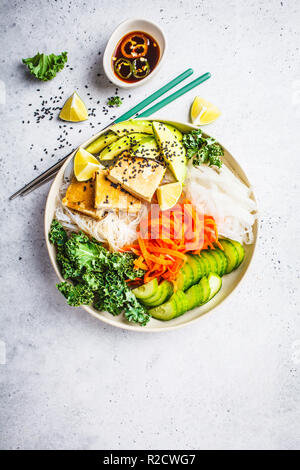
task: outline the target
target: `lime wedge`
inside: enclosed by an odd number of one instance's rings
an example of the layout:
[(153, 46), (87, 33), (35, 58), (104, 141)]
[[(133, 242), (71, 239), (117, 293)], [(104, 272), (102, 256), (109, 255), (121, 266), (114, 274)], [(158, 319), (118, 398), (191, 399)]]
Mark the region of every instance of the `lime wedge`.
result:
[(67, 100), (64, 105), (59, 115), (60, 119), (67, 121), (74, 122), (79, 122), (88, 119), (88, 112), (86, 106), (75, 91)]
[(86, 181), (93, 177), (95, 173), (99, 168), (99, 161), (91, 154), (82, 148), (79, 148), (75, 156), (74, 161), (74, 172), (75, 176), (78, 181)]

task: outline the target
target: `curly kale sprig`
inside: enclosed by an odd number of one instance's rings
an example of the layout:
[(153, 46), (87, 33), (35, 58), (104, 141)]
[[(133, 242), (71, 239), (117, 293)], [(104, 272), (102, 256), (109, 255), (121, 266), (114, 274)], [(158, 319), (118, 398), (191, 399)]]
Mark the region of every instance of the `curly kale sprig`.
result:
[(64, 296), (67, 300), (69, 305), (72, 306), (77, 307), (81, 305), (91, 305), (94, 299), (94, 295), (93, 291), (83, 284), (79, 284), (73, 285), (68, 282), (62, 282), (57, 285), (58, 289)]
[(67, 52), (63, 52), (59, 55), (52, 54), (48, 55), (41, 53), (43, 54), (38, 53), (33, 57), (25, 59), (22, 59), (22, 61), (28, 68), (31, 74), (37, 78), (41, 80), (46, 81), (53, 79), (59, 71), (63, 69), (65, 64), (67, 61)]
[(49, 238), (50, 242), (58, 246), (63, 246), (66, 242), (68, 240), (67, 233), (59, 222), (55, 220), (53, 220), (51, 226), (51, 228), (49, 234)]
[(222, 166), (222, 162), (221, 158), (224, 154), (223, 148), (221, 146), (215, 139), (208, 137), (204, 136), (201, 129), (197, 129), (199, 130), (194, 130), (189, 133), (183, 135), (183, 144), (186, 149), (186, 155), (189, 160), (192, 160), (193, 166), (198, 166), (202, 164), (214, 165), (220, 168)]
[(150, 318), (146, 310), (137, 300), (125, 281), (128, 279), (132, 280), (143, 276), (144, 271), (135, 269), (134, 264), (134, 255), (127, 253), (111, 253), (95, 240), (91, 240), (82, 232), (70, 235), (70, 239), (60, 223), (54, 220), (51, 225), (49, 236), (50, 241), (55, 244), (57, 251), (57, 261), (64, 279), (72, 281), (58, 284), (58, 288), (67, 300), (68, 304), (72, 306), (87, 305), (92, 305), (99, 310), (105, 310), (114, 315), (124, 314), (128, 321), (146, 325)]

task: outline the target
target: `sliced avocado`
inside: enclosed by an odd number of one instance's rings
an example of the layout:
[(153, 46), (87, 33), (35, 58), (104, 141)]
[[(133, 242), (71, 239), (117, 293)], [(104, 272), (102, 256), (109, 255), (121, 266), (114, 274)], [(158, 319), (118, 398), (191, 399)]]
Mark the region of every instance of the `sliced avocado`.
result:
[(153, 122), (153, 126), (154, 134), (166, 163), (175, 177), (177, 181), (182, 182), (184, 181), (186, 174), (186, 157), (185, 148), (172, 131), (164, 124), (160, 122)]
[(138, 157), (155, 159), (159, 159), (160, 155), (160, 152), (158, 146), (154, 137), (153, 136), (149, 136), (142, 139), (140, 143), (132, 148), (132, 153), (133, 151), (134, 156)]
[(147, 134), (139, 133), (134, 133), (125, 135), (106, 147), (99, 155), (100, 160), (111, 160), (123, 152), (130, 150), (134, 146), (138, 144)]
[(126, 134), (138, 132), (140, 133), (149, 134), (153, 135), (152, 121), (141, 120), (137, 120), (131, 119), (133, 120), (130, 120), (115, 124), (111, 126), (110, 131), (112, 131), (116, 133), (120, 136), (126, 135)]
[(169, 124), (165, 124), (166, 127), (176, 136), (179, 141), (182, 141), (183, 137), (183, 134), (175, 127)]
[(108, 131), (100, 136), (88, 145), (85, 149), (87, 151), (93, 154), (96, 154), (106, 147), (119, 138), (118, 135), (112, 132)]

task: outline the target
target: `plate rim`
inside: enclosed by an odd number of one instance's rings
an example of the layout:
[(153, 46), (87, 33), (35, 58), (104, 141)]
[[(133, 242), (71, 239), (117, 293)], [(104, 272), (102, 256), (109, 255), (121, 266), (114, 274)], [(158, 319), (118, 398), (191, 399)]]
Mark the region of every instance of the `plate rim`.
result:
[[(96, 319), (112, 326), (126, 330), (147, 333), (157, 333), (170, 331), (185, 327), (192, 324), (213, 311), (219, 309), (232, 294), (245, 278), (253, 261), (257, 246), (257, 241), (259, 237), (259, 214), (257, 211), (257, 217), (255, 223), (255, 227), (254, 240), (252, 246), (252, 252), (248, 260), (248, 264), (245, 270), (235, 284), (230, 292), (216, 305), (209, 310), (180, 324), (161, 327), (154, 327), (148, 326), (143, 327), (137, 324), (123, 323), (114, 321), (115, 316), (111, 315), (111, 318), (101, 315), (101, 311), (95, 311), (92, 307), (84, 305), (79, 306)], [(48, 216), (50, 203), (52, 200), (52, 189), (79, 148), (85, 147), (105, 132), (110, 131), (111, 124), (81, 144), (72, 152), (56, 175), (49, 189), (46, 201), (44, 213), (44, 233), (47, 250), (51, 263), (57, 275), (60, 282), (64, 280), (61, 274), (55, 259), (52, 253), (53, 247), (48, 238)], [(196, 130), (200, 128), (185, 121), (177, 121), (158, 117), (147, 119), (148, 121), (158, 121), (181, 126), (188, 127), (192, 130)], [(246, 174), (241, 166), (228, 149), (221, 143), (220, 143), (224, 149), (242, 173), (243, 178), (246, 180), (246, 184), (252, 189), (252, 195), (255, 202), (257, 202), (253, 188)], [(211, 136), (208, 134), (201, 129), (206, 136)], [(165, 325), (168, 322), (160, 322)], [(142, 118), (135, 118), (141, 120), (145, 120)]]

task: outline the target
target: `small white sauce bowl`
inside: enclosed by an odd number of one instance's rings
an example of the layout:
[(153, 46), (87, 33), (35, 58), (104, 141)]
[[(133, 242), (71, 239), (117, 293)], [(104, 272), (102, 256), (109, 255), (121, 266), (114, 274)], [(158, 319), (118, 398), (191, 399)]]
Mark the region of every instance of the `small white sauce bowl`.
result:
[[(119, 25), (112, 34), (107, 44), (103, 57), (103, 68), (108, 79), (118, 87), (127, 88), (131, 88), (143, 85), (155, 75), (161, 66), (165, 56), (166, 48), (166, 38), (164, 33), (160, 27), (151, 21), (142, 19), (128, 19)], [(120, 40), (126, 35), (135, 31), (141, 31), (147, 33), (157, 41), (160, 49), (160, 57), (158, 62), (153, 71), (145, 78), (133, 83), (128, 83), (118, 78), (113, 69), (112, 64), (112, 60), (113, 54)]]

